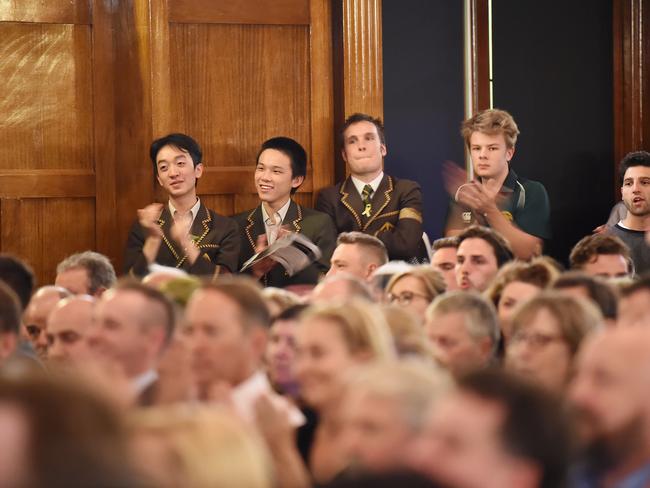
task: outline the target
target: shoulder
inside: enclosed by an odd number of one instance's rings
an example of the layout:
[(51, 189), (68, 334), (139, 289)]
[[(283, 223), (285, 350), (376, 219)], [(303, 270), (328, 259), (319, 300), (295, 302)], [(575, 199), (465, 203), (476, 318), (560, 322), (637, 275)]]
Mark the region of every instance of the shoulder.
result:
[(320, 190), (319, 194), (319, 198), (336, 198), (340, 191), (341, 186), (345, 182), (339, 182), (337, 184), (325, 187)]
[(240, 226), (245, 225), (248, 223), (249, 218), (253, 218), (253, 216), (256, 212), (258, 208), (259, 207), (256, 207), (239, 213), (232, 216), (232, 219), (237, 222)]
[(396, 191), (401, 191), (420, 190), (420, 185), (415, 181), (407, 179), (403, 179), (397, 178), (393, 176), (388, 176), (392, 181), (393, 186)]

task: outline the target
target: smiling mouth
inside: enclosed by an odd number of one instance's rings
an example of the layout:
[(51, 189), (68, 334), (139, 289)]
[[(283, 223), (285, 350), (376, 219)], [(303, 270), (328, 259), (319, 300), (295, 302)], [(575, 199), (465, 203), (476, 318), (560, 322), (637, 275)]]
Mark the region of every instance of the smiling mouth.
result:
[(263, 191), (269, 191), (273, 190), (273, 187), (271, 186), (258, 184), (258, 188)]

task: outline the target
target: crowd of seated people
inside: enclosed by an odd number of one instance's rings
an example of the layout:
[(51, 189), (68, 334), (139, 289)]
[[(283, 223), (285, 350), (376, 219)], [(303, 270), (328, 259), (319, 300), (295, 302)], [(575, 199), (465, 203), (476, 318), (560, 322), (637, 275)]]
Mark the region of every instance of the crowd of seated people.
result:
[[(481, 488), (650, 487), (650, 275), (644, 273), (642, 244), (635, 240), (633, 252), (623, 238), (650, 213), (650, 154), (634, 153), (625, 160), (621, 177), (627, 211), (616, 236), (606, 230), (583, 238), (566, 257), (571, 269), (543, 254), (542, 241), (548, 237), (548, 200), (542, 185), (517, 176), (509, 166), (519, 129), (504, 111), (486, 111), (463, 123), (463, 134), (476, 167), (474, 181), (456, 172), (447, 178), (453, 210), (448, 235), (422, 247), (422, 214), (419, 185), (383, 174), (386, 139), (379, 120), (358, 113), (345, 123), (340, 143), (351, 176), (323, 193), (314, 211), (292, 200), (305, 175), (306, 154), (297, 142), (280, 136), (262, 144), (254, 177), (260, 204), (232, 221), (203, 206), (195, 191), (203, 171), (200, 147), (189, 137), (175, 133), (151, 144), (153, 171), (170, 200), (141, 209), (128, 238), (125, 272), (118, 277), (108, 257), (88, 250), (65, 258), (56, 269), (56, 279), (37, 288), (30, 265), (16, 256), (0, 255), (0, 487), (340, 487), (387, 486)], [(321, 249), (303, 269), (292, 275), (273, 259), (259, 259), (240, 273), (247, 259), (293, 233), (303, 234)]]

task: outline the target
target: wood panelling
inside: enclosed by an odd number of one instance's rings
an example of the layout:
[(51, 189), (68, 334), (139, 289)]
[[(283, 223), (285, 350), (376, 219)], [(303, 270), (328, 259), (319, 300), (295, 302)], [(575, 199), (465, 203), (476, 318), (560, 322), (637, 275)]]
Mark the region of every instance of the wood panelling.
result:
[(95, 197), (95, 175), (92, 171), (66, 170), (0, 170), (0, 198), (44, 198), (67, 197)]
[(469, 70), (465, 75), (469, 82), (470, 93), (467, 99), (466, 116), (470, 117), (480, 111), (491, 107), (490, 94), (489, 49), (489, 11), (488, 0), (469, 0), (469, 6), (467, 27), (469, 31), (469, 36), (465, 38), (469, 40), (470, 57)]
[(232, 215), (235, 213), (234, 204), (234, 196), (230, 194), (226, 195), (218, 195), (202, 194), (199, 189), (199, 195), (204, 205), (222, 215)]
[(5, 21), (43, 23), (72, 24), (91, 24), (91, 8), (88, 0), (0, 0), (0, 22)]
[(308, 29), (300, 26), (232, 25), (201, 25), (173, 24), (170, 29), (171, 93), (176, 94), (174, 127), (169, 129), (190, 134), (201, 143), (206, 161), (210, 161), (210, 167), (245, 165), (253, 165), (261, 142), (269, 137), (283, 135), (297, 139), (309, 153), (309, 112)]
[(377, 117), (383, 117), (383, 98), (381, 16), (381, 0), (343, 0), (343, 49), (344, 53), (343, 64), (345, 117), (357, 112), (367, 113)]
[(62, 198), (58, 199), (3, 199), (0, 207), (2, 227), (1, 232), (2, 251), (25, 258), (37, 272), (38, 279), (40, 284), (52, 283), (55, 275), (56, 264), (66, 256), (73, 253), (95, 248), (95, 204), (93, 199)]
[(169, 21), (180, 23), (197, 23), (272, 24), (310, 25), (309, 0), (224, 0), (220, 1), (210, 0), (169, 0)]
[(12, 169), (92, 169), (92, 109), (91, 35), (89, 26), (0, 23), (0, 99), (0, 141), (4, 154), (0, 161), (0, 170)]

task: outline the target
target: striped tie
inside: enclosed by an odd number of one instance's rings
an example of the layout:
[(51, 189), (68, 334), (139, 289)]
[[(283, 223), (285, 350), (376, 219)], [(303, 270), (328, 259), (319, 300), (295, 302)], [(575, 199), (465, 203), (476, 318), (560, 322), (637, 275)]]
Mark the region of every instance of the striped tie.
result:
[(372, 208), (371, 202), (370, 198), (373, 192), (372, 185), (366, 184), (362, 191), (362, 200), (364, 204), (364, 209), (362, 213), (365, 217), (370, 217)]

